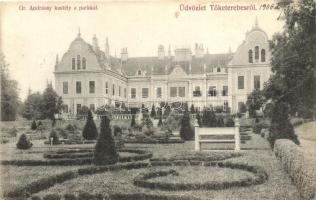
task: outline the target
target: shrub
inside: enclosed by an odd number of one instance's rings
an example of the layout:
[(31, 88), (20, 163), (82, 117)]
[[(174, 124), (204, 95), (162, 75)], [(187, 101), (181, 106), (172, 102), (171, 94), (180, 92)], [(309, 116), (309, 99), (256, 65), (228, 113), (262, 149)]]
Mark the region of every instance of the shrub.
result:
[(16, 137), (17, 135), (18, 130), (14, 127), (12, 128), (8, 131), (8, 134), (12, 137)]
[(304, 152), (301, 148), (296, 145), (291, 141), (286, 139), (280, 139), (275, 142), (274, 148), (274, 152), (281, 162), (284, 168), (287, 172), (291, 178), (298, 189), (303, 199), (310, 200), (315, 199), (316, 195), (316, 174), (315, 170), (316, 164), (316, 159)]
[(179, 121), (178, 120), (174, 114), (175, 113), (170, 113), (168, 117), (167, 117), (163, 123), (163, 125), (162, 129), (167, 131), (171, 132), (177, 129), (178, 129), (179, 125)]
[(94, 156), (94, 162), (96, 165), (100, 165), (113, 164), (117, 162), (119, 157), (115, 146), (115, 142), (112, 135), (110, 125), (110, 121), (107, 117), (103, 117), (101, 121), (100, 128), (100, 134), (97, 143), (95, 147)]
[(62, 197), (58, 194), (49, 194), (45, 196), (44, 195), (43, 200), (60, 200), (61, 198)]
[(131, 128), (135, 128), (136, 124), (135, 117), (135, 115), (132, 115), (131, 126)]
[(65, 194), (64, 197), (65, 200), (78, 200), (78, 198), (73, 194)]
[(113, 127), (114, 132), (114, 136), (118, 136), (122, 134), (122, 130), (119, 126), (115, 125)]
[(71, 133), (74, 133), (77, 128), (75, 125), (69, 124), (65, 127), (65, 130)]
[(201, 117), (198, 111), (197, 110), (196, 119), (198, 124), (201, 128), (202, 124)]
[(182, 117), (180, 131), (180, 137), (184, 140), (189, 140), (193, 138), (194, 136), (194, 131), (192, 127), (191, 126), (189, 113), (187, 112), (186, 111)]
[(35, 121), (34, 119), (31, 125), (31, 128), (32, 130), (36, 130), (37, 128), (37, 126)]
[(154, 104), (153, 103), (150, 115), (153, 119), (154, 118), (156, 117), (156, 112)]
[(43, 125), (41, 121), (38, 121), (37, 127), (38, 126), (39, 126)]
[(217, 120), (217, 127), (224, 127), (224, 122), (223, 117), (219, 116)]
[(228, 127), (234, 127), (235, 124), (234, 121), (232, 117), (228, 117), (226, 121), (226, 122), (225, 126)]
[(96, 139), (98, 135), (97, 128), (93, 120), (92, 113), (89, 109), (88, 113), (87, 120), (82, 133), (83, 134), (83, 138), (87, 140), (92, 140)]
[(59, 136), (63, 138), (68, 138), (68, 132), (63, 129), (64, 128), (58, 127), (56, 128), (54, 128), (54, 129), (58, 135)]
[(209, 110), (205, 109), (203, 113), (202, 122), (203, 122), (203, 126), (210, 127), (215, 127), (217, 126), (217, 122), (216, 117), (213, 111), (211, 110)]
[(159, 120), (157, 126), (160, 127), (163, 125), (162, 118), (161, 114), (159, 117)]
[(18, 143), (16, 145), (18, 149), (29, 149), (31, 148), (33, 144), (29, 141), (25, 134), (22, 134), (19, 139)]
[(295, 144), (299, 144), (299, 141), (296, 134), (294, 133), (294, 129), (292, 124), (291, 124), (288, 115), (289, 117), (289, 108), (287, 104), (283, 102), (277, 102), (274, 107), (274, 111), (272, 115), (270, 131), (269, 137), (268, 139), (271, 145), (272, 148), (274, 145), (275, 140), (280, 139), (288, 139), (292, 140)]
[(253, 129), (254, 133), (260, 134), (262, 129), (267, 128), (271, 127), (270, 126), (269, 123), (265, 122), (266, 121), (262, 121), (254, 124)]
[(55, 130), (54, 128), (50, 133), (49, 138), (50, 141), (52, 137), (52, 142), (54, 145), (59, 144), (60, 144), (59, 140), (59, 136), (57, 132)]

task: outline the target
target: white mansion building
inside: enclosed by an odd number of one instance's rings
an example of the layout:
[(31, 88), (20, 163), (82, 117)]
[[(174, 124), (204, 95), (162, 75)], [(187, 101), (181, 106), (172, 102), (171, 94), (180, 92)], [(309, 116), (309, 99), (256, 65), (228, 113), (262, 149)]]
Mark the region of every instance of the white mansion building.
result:
[(229, 106), (232, 113), (236, 113), (242, 104), (246, 102), (248, 96), (254, 89), (263, 87), (264, 82), (269, 79), (271, 72), (269, 60), (270, 56), (267, 34), (261, 29), (256, 22), (252, 29), (246, 33), (245, 39), (237, 49), (235, 53), (229, 52), (225, 54), (210, 54), (204, 50), (202, 44), (196, 44), (194, 56), (188, 47), (177, 48), (171, 53), (170, 45), (166, 53), (164, 46), (160, 45), (156, 57), (128, 57), (127, 48), (122, 49), (120, 58), (110, 56), (108, 39), (106, 39), (105, 50), (101, 51), (96, 36), (93, 37), (92, 45), (84, 41), (79, 33), (59, 62), (57, 57), (55, 68), (55, 88), (58, 95), (62, 96), (65, 107), (64, 112), (74, 114), (84, 105), (93, 110), (103, 105), (123, 103), (130, 107), (150, 106), (154, 103), (157, 107), (161, 102), (186, 102), (189, 106), (193, 105), (202, 109), (204, 107)]

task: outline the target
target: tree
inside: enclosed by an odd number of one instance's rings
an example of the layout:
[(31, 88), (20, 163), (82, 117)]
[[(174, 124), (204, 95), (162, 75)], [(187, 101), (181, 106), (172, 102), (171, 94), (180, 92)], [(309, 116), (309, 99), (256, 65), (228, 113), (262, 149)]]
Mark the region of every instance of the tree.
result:
[(110, 126), (110, 120), (106, 117), (102, 117), (101, 123), (100, 126), (100, 134), (96, 146), (95, 144), (94, 157), (94, 163), (97, 165), (101, 165), (114, 164), (118, 161), (119, 157), (119, 155), (116, 149), (115, 142), (113, 138), (112, 133)]
[(168, 117), (171, 111), (170, 104), (169, 106), (167, 102), (164, 107), (164, 114), (163, 112), (164, 117)]
[(82, 133), (83, 134), (83, 138), (87, 140), (92, 140), (96, 139), (98, 135), (97, 128), (95, 124), (92, 116), (92, 113), (89, 109), (88, 113), (87, 120)]
[(136, 124), (135, 117), (135, 115), (132, 115), (131, 123), (131, 127), (134, 128), (135, 128)]
[(156, 112), (154, 104), (153, 103), (150, 115), (152, 118), (156, 117)]
[(200, 128), (202, 125), (201, 117), (199, 112), (197, 112), (196, 117), (197, 122)]
[(52, 84), (47, 84), (47, 86), (44, 92), (43, 93), (43, 109), (42, 111), (44, 118), (47, 118), (53, 121), (53, 125), (54, 124), (55, 118), (55, 114), (59, 114), (62, 108), (62, 98), (57, 95), (52, 86)]
[(162, 118), (161, 114), (159, 118), (159, 120), (157, 126), (160, 127), (163, 125)]
[(274, 74), (270, 79), (265, 88), (265, 96), (272, 99), (273, 102), (283, 102), (288, 105), (292, 114), (297, 113), (302, 114), (307, 112), (314, 108), (313, 112), (315, 115), (316, 91), (316, 19), (316, 2), (312, 0), (301, 0), (295, 6), (291, 6), (285, 10), (285, 23), (283, 32), (274, 35), (270, 44), (271, 54), (272, 52), (271, 60), (272, 70)]
[(242, 102), (240, 105), (239, 110), (240, 113), (246, 113), (247, 112), (247, 108), (245, 104), (245, 103)]
[(193, 104), (191, 104), (190, 110), (191, 114), (194, 114), (195, 113), (195, 109)]
[(35, 121), (34, 119), (31, 125), (31, 128), (32, 130), (36, 130), (37, 128), (37, 126)]
[(265, 99), (262, 91), (255, 89), (248, 97), (246, 103), (247, 108), (249, 112), (249, 116), (252, 117), (256, 117), (256, 110), (259, 110), (264, 105), (265, 101)]
[(18, 143), (16, 145), (18, 149), (24, 149), (22, 150), (29, 149), (34, 145), (28, 140), (28, 139), (25, 134), (22, 134), (19, 139)]
[(274, 107), (274, 111), (272, 115), (270, 131), (268, 139), (272, 147), (274, 146), (275, 140), (280, 139), (288, 139), (292, 140), (295, 144), (299, 144), (299, 141), (296, 134), (294, 133), (294, 129), (289, 119), (289, 107), (286, 103), (282, 102), (278, 102)]
[(60, 144), (59, 140), (59, 136), (55, 129), (51, 129), (53, 130), (51, 131), (49, 136), (49, 140), (50, 142), (52, 138), (52, 144), (55, 145)]
[(33, 93), (32, 94), (29, 90), (29, 93), (24, 103), (23, 111), (22, 112), (22, 116), (27, 119), (44, 119), (44, 116), (42, 112), (43, 110), (43, 97), (39, 92)]
[(224, 121), (222, 116), (219, 116), (217, 120), (217, 127), (224, 127)]
[(8, 65), (5, 61), (4, 55), (0, 52), (0, 64), (1, 84), (1, 121), (12, 121), (16, 119), (18, 109), (20, 102), (19, 104), (18, 89), (18, 82), (10, 78), (10, 75), (8, 69)]
[(217, 122), (215, 114), (213, 111), (214, 110), (210, 110), (204, 109), (203, 116), (203, 125), (207, 127), (215, 127), (217, 126)]
[(184, 140), (186, 141), (192, 139), (194, 136), (194, 131), (191, 125), (190, 120), (190, 116), (188, 112), (185, 112), (183, 116), (182, 117), (180, 124), (181, 124), (180, 127), (180, 137)]

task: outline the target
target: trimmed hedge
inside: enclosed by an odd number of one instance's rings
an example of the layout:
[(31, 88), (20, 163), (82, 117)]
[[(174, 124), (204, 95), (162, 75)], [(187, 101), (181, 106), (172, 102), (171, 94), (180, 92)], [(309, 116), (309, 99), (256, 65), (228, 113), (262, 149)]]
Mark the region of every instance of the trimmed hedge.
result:
[(280, 139), (275, 142), (274, 148), (274, 152), (281, 162), (284, 168), (287, 172), (300, 192), (301, 198), (308, 200), (316, 198), (316, 171), (315, 173), (316, 165), (316, 159), (309, 155), (291, 141), (286, 139)]
[[(49, 153), (44, 154), (44, 158), (50, 158), (46, 160), (4, 160), (0, 161), (1, 165), (6, 165), (29, 166), (48, 166), (52, 165), (56, 166), (58, 165), (62, 166), (75, 165), (88, 165), (93, 163), (93, 153), (90, 153), (91, 149), (68, 149), (70, 150), (65, 150), (57, 151), (53, 153), (49, 154)], [(139, 161), (149, 159), (154, 155), (152, 153), (144, 150), (134, 149), (120, 149), (119, 152), (126, 152), (138, 154), (138, 155), (122, 157), (119, 158), (119, 162), (126, 162)], [(66, 153), (69, 152), (71, 153)], [(89, 155), (88, 157), (86, 156)], [(72, 158), (74, 159), (69, 159)]]
[[(190, 197), (183, 195), (182, 196), (178, 195), (168, 195), (152, 194), (138, 193), (126, 194), (122, 193), (106, 194), (105, 195), (101, 194), (91, 194), (86, 192), (82, 192), (77, 196), (73, 194), (65, 194), (64, 197), (65, 200), (201, 200), (198, 198), (194, 197)], [(36, 200), (44, 200), (48, 195), (44, 196), (46, 197), (41, 198), (37, 196), (36, 195)]]
[[(206, 166), (214, 166), (235, 169), (239, 169), (254, 173), (255, 178), (246, 178), (235, 181), (228, 181), (222, 182), (214, 181), (210, 181), (203, 183), (170, 183), (157, 181), (155, 182), (148, 181), (148, 179), (164, 176), (173, 175), (177, 176), (180, 174), (176, 171), (171, 169), (167, 170), (155, 171), (146, 173), (142, 173), (135, 177), (134, 181), (134, 185), (145, 188), (163, 190), (169, 191), (188, 190), (216, 190), (225, 189), (233, 187), (241, 187), (261, 184), (267, 180), (268, 176), (262, 168), (258, 166), (249, 166), (244, 164), (240, 164), (229, 162), (210, 162), (203, 165)], [(184, 161), (175, 161), (171, 162), (166, 161), (163, 163), (159, 163), (162, 164), (177, 166), (181, 166), (191, 164)]]
[(201, 154), (197, 153), (192, 155), (187, 155), (175, 156), (168, 158), (153, 158), (149, 160), (151, 161), (176, 161), (180, 160), (197, 161), (218, 161), (241, 156), (244, 154), (240, 153), (236, 153), (234, 152), (223, 154), (223, 152), (221, 152), (217, 154), (213, 153), (209, 155), (207, 154)]

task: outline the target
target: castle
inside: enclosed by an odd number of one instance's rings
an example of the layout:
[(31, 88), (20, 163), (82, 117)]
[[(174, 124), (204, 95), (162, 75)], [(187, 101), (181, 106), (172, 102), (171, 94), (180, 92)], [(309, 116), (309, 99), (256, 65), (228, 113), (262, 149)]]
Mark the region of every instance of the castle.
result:
[(234, 53), (230, 52), (223, 54), (210, 54), (204, 49), (202, 44), (196, 44), (194, 55), (189, 47), (176, 47), (172, 53), (170, 46), (166, 49), (163, 45), (158, 46), (157, 57), (129, 57), (127, 48), (122, 48), (120, 58), (110, 55), (110, 46), (107, 38), (103, 52), (99, 46), (96, 36), (92, 38), (92, 45), (82, 39), (80, 32), (71, 44), (68, 50), (59, 61), (57, 56), (55, 68), (55, 89), (62, 98), (65, 105), (63, 113), (77, 114), (83, 105), (93, 110), (107, 104), (119, 105), (123, 103), (130, 108), (138, 108), (143, 104), (149, 107), (153, 104), (157, 106), (162, 102), (185, 102), (189, 105), (200, 108), (221, 106), (225, 110), (228, 106), (232, 113), (236, 113), (246, 101), (249, 94), (255, 89), (262, 89), (264, 84), (269, 78), (271, 74), (270, 57), (267, 34), (259, 27), (257, 20), (251, 30), (246, 32), (245, 40), (239, 46)]

